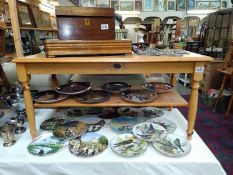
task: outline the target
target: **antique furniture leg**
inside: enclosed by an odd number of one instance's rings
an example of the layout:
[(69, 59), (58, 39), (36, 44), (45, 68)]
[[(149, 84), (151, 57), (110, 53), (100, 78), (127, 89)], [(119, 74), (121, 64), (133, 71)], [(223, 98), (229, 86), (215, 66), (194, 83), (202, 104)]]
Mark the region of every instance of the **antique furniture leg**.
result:
[(22, 83), (24, 91), (25, 108), (26, 110), (27, 118), (29, 125), (30, 129), (30, 133), (33, 140), (37, 135), (37, 131), (36, 130), (34, 108), (32, 99), (31, 94), (29, 83), (31, 77), (29, 76), (31, 75), (27, 75), (25, 65), (19, 64), (18, 64), (16, 68), (17, 68), (18, 76), (19, 81)]
[(226, 120), (231, 110), (232, 105), (233, 101), (233, 95), (232, 93), (230, 101), (228, 105), (227, 111), (225, 115)]
[(52, 74), (52, 86), (51, 84), (52, 88), (53, 89), (54, 89), (58, 86), (58, 82), (56, 74)]
[[(176, 74), (171, 74), (170, 78), (171, 76), (170, 80), (170, 84), (174, 86), (176, 85), (176, 76), (177, 78)], [(169, 106), (169, 109), (167, 110), (172, 111), (173, 106)]]
[(189, 104), (188, 121), (187, 136), (190, 141), (191, 139), (195, 123), (197, 110), (198, 104), (198, 95), (199, 83), (203, 77), (204, 65), (204, 63), (196, 63), (195, 66), (194, 71), (192, 85), (192, 89)]
[(221, 97), (224, 87), (226, 81), (228, 77), (228, 75), (226, 74), (224, 74), (223, 80), (219, 91), (218, 94), (217, 98), (214, 104), (213, 112), (215, 112), (217, 106)]

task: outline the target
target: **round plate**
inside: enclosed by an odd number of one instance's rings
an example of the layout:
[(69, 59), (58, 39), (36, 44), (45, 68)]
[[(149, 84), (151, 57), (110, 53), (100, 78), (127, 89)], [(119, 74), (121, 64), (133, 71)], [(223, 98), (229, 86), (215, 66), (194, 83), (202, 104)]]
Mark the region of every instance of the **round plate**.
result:
[(150, 82), (145, 84), (144, 83), (143, 88), (151, 91), (154, 91), (159, 94), (165, 93), (169, 92), (174, 89), (174, 85), (173, 87), (171, 84), (160, 82)]
[(88, 127), (87, 132), (94, 132), (98, 131), (102, 128), (104, 127), (105, 123), (105, 121), (97, 117), (91, 116), (80, 116), (82, 117), (78, 117), (76, 120), (87, 124)]
[(118, 109), (117, 112), (121, 115), (127, 117), (132, 117), (132, 118), (136, 117), (140, 117), (141, 116), (141, 112), (140, 108), (128, 107), (122, 107)]
[(73, 118), (73, 117), (77, 117), (85, 115), (93, 115), (97, 116), (101, 114), (103, 110), (103, 108), (89, 107), (91, 108), (71, 108), (65, 111), (65, 115), (68, 117)]
[(99, 115), (97, 116), (104, 119), (109, 119), (119, 117), (119, 114), (117, 112), (117, 108), (115, 107), (104, 107), (102, 113)]
[(144, 107), (140, 108), (142, 116), (141, 114), (141, 117), (145, 119), (150, 119), (154, 118), (161, 117), (164, 115), (164, 111), (161, 109), (154, 107)]
[(154, 101), (157, 96), (157, 94), (153, 92), (146, 90), (128, 90), (123, 92), (122, 92), (121, 96), (124, 100), (135, 103), (144, 103)]
[(48, 90), (46, 91), (42, 91), (37, 94), (35, 98), (34, 96), (34, 101), (40, 103), (52, 103), (56, 102), (61, 101), (68, 98), (68, 95), (60, 94), (56, 92), (53, 90)]
[(99, 90), (92, 90), (90, 91), (89, 91), (85, 93), (81, 94), (76, 97), (76, 100), (80, 102), (81, 103), (97, 103), (104, 102), (110, 100), (111, 96), (112, 95), (108, 92)]
[(121, 117), (117, 117), (119, 118), (115, 118), (111, 120), (110, 124), (110, 128), (114, 131), (121, 134), (126, 133), (132, 133), (132, 129), (134, 125), (138, 124), (138, 120), (133, 118)]
[(77, 156), (86, 157), (90, 157), (95, 156), (103, 152), (108, 146), (108, 139), (103, 135), (96, 133), (87, 133), (81, 136), (70, 140), (69, 143), (69, 151), (73, 154)]
[(101, 86), (102, 90), (109, 92), (115, 93), (119, 93), (129, 89), (129, 88), (132, 86), (128, 84), (123, 82), (108, 82), (110, 83), (106, 83)]
[(112, 140), (110, 145), (112, 149), (112, 150), (121, 155), (127, 157), (131, 157), (136, 156), (145, 152), (148, 146), (146, 141), (137, 138), (132, 134), (122, 134), (120, 135), (119, 135)]
[(55, 126), (58, 125), (65, 123), (67, 120), (66, 118), (51, 118), (49, 119), (48, 119), (42, 122), (41, 126), (40, 124), (40, 129), (49, 131), (54, 129)]
[(56, 125), (53, 131), (53, 135), (57, 137), (66, 139), (67, 138), (73, 138), (78, 137), (82, 135), (86, 132), (88, 128), (87, 124), (77, 121), (69, 121), (62, 124), (58, 125)]
[(188, 154), (191, 150), (191, 144), (183, 137), (172, 134), (170, 134), (165, 138), (163, 139), (158, 141), (154, 141), (153, 144), (154, 148), (160, 152), (168, 156), (175, 157), (183, 156)]
[(83, 93), (91, 89), (91, 83), (87, 82), (72, 82), (70, 83), (69, 83), (65, 85), (60, 86), (55, 89), (56, 92), (59, 93), (69, 95), (75, 95)]
[(63, 139), (60, 139), (55, 137), (50, 135), (51, 136), (45, 135), (46, 136), (41, 136), (37, 138), (28, 145), (27, 149), (29, 153), (34, 155), (41, 156), (50, 155), (55, 153), (62, 149), (64, 146), (64, 144)]
[(167, 133), (166, 129), (160, 125), (152, 123), (140, 123), (133, 127), (133, 134), (140, 139), (148, 141), (152, 141), (159, 140), (165, 137), (166, 137)]
[(168, 134), (169, 134), (175, 131), (177, 127), (175, 123), (174, 122), (164, 118), (153, 118), (155, 119), (150, 119), (146, 122), (157, 124), (158, 124), (165, 128)]

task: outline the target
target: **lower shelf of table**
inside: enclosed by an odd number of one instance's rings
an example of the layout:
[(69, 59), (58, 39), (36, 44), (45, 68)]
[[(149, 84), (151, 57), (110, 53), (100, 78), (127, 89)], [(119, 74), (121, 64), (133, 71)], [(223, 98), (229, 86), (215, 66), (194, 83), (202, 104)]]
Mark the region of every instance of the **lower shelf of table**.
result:
[(165, 94), (160, 94), (156, 100), (152, 102), (146, 103), (132, 103), (122, 100), (119, 94), (114, 94), (109, 101), (100, 103), (90, 104), (86, 104), (77, 102), (74, 98), (70, 98), (59, 102), (47, 104), (37, 103), (34, 104), (34, 107), (39, 108), (49, 108), (68, 107), (111, 107), (130, 106), (156, 106), (160, 107), (179, 106), (187, 106), (188, 104), (188, 102), (182, 97), (174, 90), (170, 92)]

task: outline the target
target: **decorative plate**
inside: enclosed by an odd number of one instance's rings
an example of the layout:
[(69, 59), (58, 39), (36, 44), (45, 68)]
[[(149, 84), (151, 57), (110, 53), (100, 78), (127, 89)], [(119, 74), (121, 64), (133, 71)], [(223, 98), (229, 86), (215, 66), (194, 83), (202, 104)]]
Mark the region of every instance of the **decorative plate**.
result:
[(115, 107), (104, 107), (102, 113), (99, 115), (97, 116), (104, 119), (109, 119), (119, 117), (119, 114), (117, 112), (117, 108)]
[(188, 139), (183, 138), (183, 137), (172, 134), (169, 134), (166, 138), (162, 138), (164, 139), (158, 141), (154, 141), (153, 144), (154, 148), (160, 152), (168, 156), (175, 157), (183, 156), (188, 154), (191, 150), (191, 144), (186, 140)]
[(105, 123), (105, 121), (97, 117), (91, 116), (80, 116), (82, 117), (77, 117), (79, 118), (75, 119), (81, 122), (86, 123), (88, 127), (87, 132), (94, 132), (98, 131), (102, 128), (104, 127)]
[(135, 125), (139, 123), (137, 119), (133, 118), (121, 117), (117, 117), (119, 118), (115, 118), (111, 120), (110, 124), (110, 128), (114, 131), (118, 133), (122, 133), (120, 134), (127, 133), (132, 133), (132, 129), (134, 126)]
[(85, 107), (83, 108), (71, 108), (66, 111), (65, 110), (65, 114), (67, 117), (74, 118), (72, 117), (77, 117), (85, 115), (93, 115), (97, 116), (101, 114), (102, 114), (103, 108), (89, 107), (85, 108)]
[(82, 135), (86, 132), (88, 128), (87, 124), (77, 121), (69, 121), (62, 124), (58, 125), (56, 125), (53, 131), (53, 135), (57, 137), (66, 139), (67, 138), (71, 138), (78, 137)]
[(132, 118), (136, 117), (140, 117), (142, 114), (140, 108), (128, 107), (122, 107), (118, 109), (117, 112), (121, 115), (127, 117), (132, 117)]
[(168, 134), (169, 134), (175, 131), (177, 127), (175, 123), (174, 122), (164, 118), (153, 118), (155, 119), (151, 119), (146, 122), (157, 124), (158, 124), (165, 128)]
[(135, 103), (144, 103), (154, 101), (157, 96), (158, 95), (154, 92), (146, 90), (128, 90), (123, 92), (122, 92), (121, 96), (124, 100)]
[(140, 139), (148, 141), (152, 141), (159, 140), (165, 137), (166, 137), (167, 133), (166, 129), (160, 125), (152, 123), (140, 123), (133, 127), (133, 134)]
[(51, 136), (46, 135), (44, 136), (40, 136), (38, 137), (33, 141), (29, 144), (27, 148), (28, 152), (34, 155), (41, 156), (49, 155), (53, 154), (57, 152), (63, 148), (64, 148), (64, 144), (63, 139), (60, 139), (55, 137), (50, 135)]
[(42, 91), (37, 94), (34, 98), (34, 101), (40, 103), (52, 103), (64, 100), (64, 99), (68, 98), (68, 95), (60, 94), (56, 92), (53, 90), (49, 90), (45, 91)]
[(101, 86), (102, 90), (109, 92), (115, 93), (119, 93), (129, 89), (129, 88), (132, 86), (128, 84), (123, 82), (109, 82), (111, 83), (106, 83)]
[(108, 92), (99, 90), (92, 90), (90, 91), (89, 91), (85, 93), (81, 94), (76, 97), (76, 100), (80, 102), (81, 103), (97, 103), (104, 102), (110, 100), (111, 96), (112, 95)]
[(121, 155), (126, 157), (130, 157), (138, 155), (146, 151), (146, 150), (148, 146), (146, 141), (137, 138), (132, 134), (123, 134), (119, 135), (112, 140), (110, 145), (112, 149), (112, 150)]
[(145, 119), (150, 119), (160, 117), (164, 115), (164, 111), (161, 109), (154, 107), (143, 107), (141, 108), (140, 109), (142, 114), (141, 116)]
[(86, 157), (91, 157), (99, 154), (103, 152), (108, 146), (108, 139), (103, 135), (96, 133), (87, 133), (81, 136), (70, 140), (69, 143), (69, 151), (73, 154), (77, 156)]
[(174, 85), (173, 87), (171, 84), (160, 82), (150, 82), (145, 84), (144, 83), (143, 88), (151, 91), (154, 91), (159, 94), (165, 93), (169, 92), (174, 89)]
[(60, 86), (55, 89), (56, 92), (59, 93), (69, 95), (75, 95), (83, 93), (91, 89), (91, 83), (87, 82), (71, 82), (65, 85)]
[(40, 125), (40, 129), (49, 131), (55, 129), (53, 128), (57, 125), (65, 124), (64, 123), (68, 121), (68, 119), (64, 118), (51, 118), (49, 119), (48, 119), (41, 123), (43, 124)]

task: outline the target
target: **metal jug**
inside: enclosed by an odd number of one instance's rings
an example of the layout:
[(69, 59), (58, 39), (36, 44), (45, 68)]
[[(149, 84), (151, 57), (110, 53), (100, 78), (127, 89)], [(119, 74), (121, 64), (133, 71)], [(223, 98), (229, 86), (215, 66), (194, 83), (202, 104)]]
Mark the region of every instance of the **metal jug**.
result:
[(3, 146), (8, 147), (9, 147), (15, 144), (16, 143), (15, 138), (15, 125), (11, 124), (6, 124), (0, 127), (0, 131), (3, 141)]

